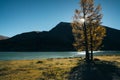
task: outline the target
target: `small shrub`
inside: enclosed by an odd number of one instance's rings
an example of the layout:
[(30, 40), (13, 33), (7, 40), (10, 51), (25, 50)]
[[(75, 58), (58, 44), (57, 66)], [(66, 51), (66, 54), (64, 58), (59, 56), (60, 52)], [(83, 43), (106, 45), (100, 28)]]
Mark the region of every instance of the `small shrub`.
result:
[(2, 67), (1, 69), (0, 67), (0, 71), (6, 71), (10, 69), (9, 67)]
[(43, 63), (43, 61), (38, 61), (35, 63), (40, 64), (38, 63)]
[(96, 58), (95, 57), (94, 61), (100, 61), (100, 59)]

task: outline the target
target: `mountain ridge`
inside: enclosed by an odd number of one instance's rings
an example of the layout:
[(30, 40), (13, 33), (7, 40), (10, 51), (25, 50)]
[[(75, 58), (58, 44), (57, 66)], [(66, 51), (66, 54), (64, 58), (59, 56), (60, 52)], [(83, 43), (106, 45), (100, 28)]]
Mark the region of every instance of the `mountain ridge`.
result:
[[(49, 31), (35, 32), (37, 31), (28, 32), (16, 35), (10, 38), (5, 40), (1, 40), (0, 43), (0, 51), (76, 51), (72, 44), (73, 44), (74, 40), (74, 38), (72, 34), (72, 28), (70, 24), (71, 23), (65, 22), (61, 22), (58, 24), (53, 28)], [(104, 26), (106, 29), (107, 33), (105, 38), (103, 42), (104, 47), (102, 47), (102, 50), (120, 50), (120, 30), (115, 29), (107, 27), (108, 26)]]
[(0, 36), (0, 40), (8, 39), (9, 37), (1, 35)]

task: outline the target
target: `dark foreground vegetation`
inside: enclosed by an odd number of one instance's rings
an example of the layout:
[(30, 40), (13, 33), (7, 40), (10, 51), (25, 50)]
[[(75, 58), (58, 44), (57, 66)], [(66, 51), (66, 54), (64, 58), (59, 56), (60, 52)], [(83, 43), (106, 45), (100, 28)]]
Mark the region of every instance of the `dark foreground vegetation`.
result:
[(80, 61), (76, 67), (75, 67), (71, 70), (69, 80), (119, 80), (120, 78), (120, 68), (115, 65), (115, 63), (119, 64), (116, 62), (102, 61), (98, 59), (95, 59), (93, 62), (87, 63), (83, 61)]

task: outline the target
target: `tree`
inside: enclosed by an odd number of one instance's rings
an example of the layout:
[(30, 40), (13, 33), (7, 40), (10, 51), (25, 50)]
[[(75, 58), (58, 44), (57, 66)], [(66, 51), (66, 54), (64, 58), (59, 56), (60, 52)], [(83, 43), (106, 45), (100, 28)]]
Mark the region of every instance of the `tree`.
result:
[[(93, 50), (97, 50), (100, 49), (101, 45), (102, 45), (102, 41), (105, 36), (106, 32), (106, 29), (99, 24), (101, 24), (102, 14), (100, 13), (101, 9), (101, 6), (100, 5), (96, 6), (94, 4), (94, 0), (81, 0), (80, 3), (80, 10), (75, 9), (77, 10), (75, 10), (75, 14), (73, 18), (73, 21), (71, 25), (72, 25), (72, 33), (73, 31), (75, 41), (73, 45), (78, 51), (84, 51), (82, 50), (86, 51), (86, 61), (93, 60)], [(90, 54), (89, 52), (90, 50)]]

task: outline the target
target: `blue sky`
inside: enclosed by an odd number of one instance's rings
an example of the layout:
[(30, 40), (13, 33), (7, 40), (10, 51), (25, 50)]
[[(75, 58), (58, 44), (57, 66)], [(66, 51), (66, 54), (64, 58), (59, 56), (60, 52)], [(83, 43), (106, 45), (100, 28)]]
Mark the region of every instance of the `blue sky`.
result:
[[(59, 22), (70, 22), (72, 21), (72, 17), (74, 14), (74, 10), (79, 8), (79, 4), (78, 4), (80, 0), (0, 0), (0, 35), (8, 36), (11, 37), (17, 34), (24, 33), (22, 32), (37, 31), (47, 31), (51, 29), (56, 26)], [(104, 14), (102, 21), (104, 26), (105, 25), (114, 28), (119, 29), (120, 31), (120, 0), (95, 0), (96, 5), (97, 4), (101, 4), (102, 8), (102, 10), (103, 16)]]

